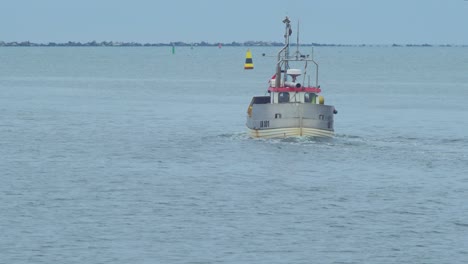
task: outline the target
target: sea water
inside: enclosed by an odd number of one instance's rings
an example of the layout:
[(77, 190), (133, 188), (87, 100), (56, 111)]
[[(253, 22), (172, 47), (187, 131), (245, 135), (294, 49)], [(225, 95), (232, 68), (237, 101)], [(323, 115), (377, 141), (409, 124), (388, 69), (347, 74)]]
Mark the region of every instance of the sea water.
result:
[[(274, 73), (277, 47), (252, 47), (254, 70), (243, 70), (246, 47), (214, 47), (176, 48), (174, 55), (169, 47), (82, 47), (40, 48), (0, 48), (0, 263), (347, 263), (466, 263), (468, 257), (468, 49), (453, 47), (322, 47), (313, 49), (314, 59), (320, 63), (319, 80), (326, 103), (336, 106), (335, 138), (252, 139), (247, 136), (245, 124), (247, 108), (252, 96), (266, 94), (268, 80)], [(306, 72), (315, 73), (310, 64)], [(302, 51), (313, 52), (309, 46)]]

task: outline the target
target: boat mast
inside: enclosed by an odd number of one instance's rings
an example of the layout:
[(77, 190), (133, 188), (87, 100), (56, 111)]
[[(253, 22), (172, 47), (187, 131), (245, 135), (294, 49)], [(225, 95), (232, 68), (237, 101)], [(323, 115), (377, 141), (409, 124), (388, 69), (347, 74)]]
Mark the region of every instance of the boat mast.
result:
[(296, 50), (296, 60), (299, 60), (300, 55), (299, 48), (299, 22), (298, 20), (297, 27), (297, 35)]
[[(286, 15), (286, 18), (282, 22), (286, 24), (285, 33), (284, 38), (285, 36), (285, 45), (278, 53), (278, 57), (276, 73), (275, 82), (275, 87), (280, 87), (281, 85), (281, 76), (282, 68), (281, 64), (282, 60), (281, 58), (281, 54), (284, 50), (284, 66), (285, 70), (287, 69), (288, 65), (287, 59), (289, 55), (289, 36), (290, 36), (292, 32), (289, 19)], [(285, 82), (286, 80), (286, 73), (284, 76)]]

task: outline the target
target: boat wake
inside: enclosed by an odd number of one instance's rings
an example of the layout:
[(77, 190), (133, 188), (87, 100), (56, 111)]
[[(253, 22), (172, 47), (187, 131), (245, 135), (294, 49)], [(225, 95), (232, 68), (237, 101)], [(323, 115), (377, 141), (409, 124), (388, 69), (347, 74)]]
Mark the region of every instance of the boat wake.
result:
[(224, 133), (217, 136), (218, 138), (223, 139), (235, 140), (256, 142), (275, 143), (302, 144), (333, 144), (337, 140), (332, 137), (323, 137), (303, 136), (299, 136), (280, 138), (251, 138), (247, 132), (240, 132), (236, 133)]
[(237, 141), (249, 144), (248, 142), (285, 145), (311, 146), (331, 148), (336, 149), (347, 150), (359, 148), (362, 151), (368, 151), (376, 153), (385, 152), (410, 153), (436, 153), (439, 155), (443, 154), (456, 155), (460, 158), (464, 159), (468, 158), (468, 137), (456, 138), (443, 138), (404, 136), (384, 137), (374, 136), (372, 137), (348, 134), (336, 134), (331, 138), (303, 136), (280, 138), (251, 138), (247, 132), (234, 132), (232, 133), (226, 133), (218, 135), (217, 138), (223, 140)]

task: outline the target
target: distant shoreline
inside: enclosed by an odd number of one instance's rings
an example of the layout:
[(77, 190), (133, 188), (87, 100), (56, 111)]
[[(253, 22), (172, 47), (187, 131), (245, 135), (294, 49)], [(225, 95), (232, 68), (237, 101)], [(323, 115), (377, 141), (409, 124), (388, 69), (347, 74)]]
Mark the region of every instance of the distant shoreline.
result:
[[(99, 42), (95, 41), (80, 43), (82, 42), (74, 42), (70, 41), (62, 43), (51, 42), (45, 43), (36, 43), (28, 41), (16, 42), (18, 41), (8, 42), (0, 41), (0, 47), (166, 47), (170, 46), (181, 47), (216, 47), (220, 46), (233, 47), (254, 47), (283, 46), (284, 43), (277, 42), (255, 41), (240, 42), (220, 43), (197, 42), (191, 43), (182, 42), (160, 43), (149, 43), (127, 42), (121, 42), (105, 41)], [(468, 44), (459, 45), (449, 44), (440, 44), (436, 45), (432, 44), (332, 44), (310, 43), (301, 43), (300, 46), (325, 47), (468, 47)], [(295, 47), (295, 43), (290, 45)]]

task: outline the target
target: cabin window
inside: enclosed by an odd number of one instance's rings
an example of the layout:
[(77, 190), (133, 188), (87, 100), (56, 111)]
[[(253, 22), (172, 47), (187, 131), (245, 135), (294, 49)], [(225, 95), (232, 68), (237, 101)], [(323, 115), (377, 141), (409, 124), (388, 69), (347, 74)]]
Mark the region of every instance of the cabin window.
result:
[(304, 102), (307, 103), (316, 103), (316, 94), (314, 93), (305, 93), (304, 96)]
[(270, 96), (255, 96), (256, 97), (253, 97), (251, 105), (252, 104), (265, 104), (270, 103)]
[(281, 114), (280, 113), (276, 113), (275, 115), (275, 119), (281, 118)]
[(278, 102), (281, 103), (285, 103), (289, 102), (290, 96), (288, 92), (283, 92), (279, 93), (279, 95)]

